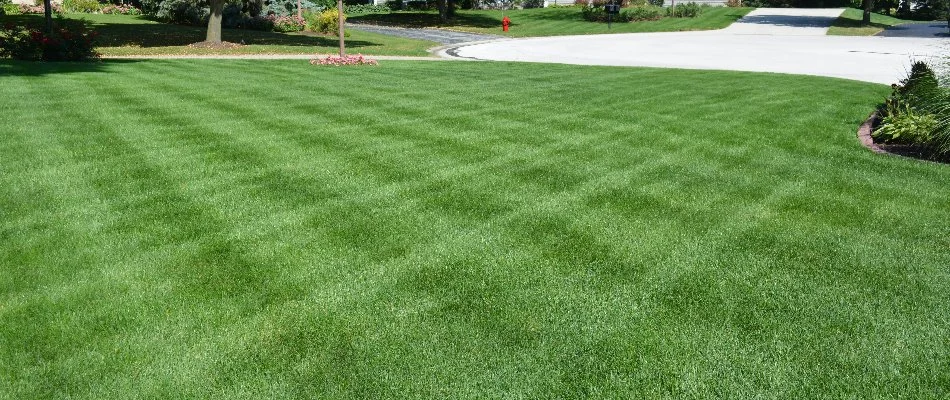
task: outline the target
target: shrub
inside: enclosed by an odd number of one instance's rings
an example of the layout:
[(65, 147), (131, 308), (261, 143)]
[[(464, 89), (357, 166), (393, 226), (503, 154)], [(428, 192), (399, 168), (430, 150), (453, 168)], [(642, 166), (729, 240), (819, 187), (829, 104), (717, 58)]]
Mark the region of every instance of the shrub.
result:
[(0, 9), (0, 15), (6, 14), (7, 15), (16, 15), (21, 14), (20, 7), (18, 4), (4, 3)]
[(142, 10), (139, 9), (131, 5), (106, 5), (101, 8), (101, 13), (106, 14), (138, 15), (142, 15)]
[(99, 12), (101, 7), (98, 0), (63, 0), (62, 5), (63, 9), (68, 12), (77, 13), (92, 13)]
[(728, 7), (733, 7), (733, 8), (742, 6), (741, 5), (741, 0), (726, 0), (725, 5)]
[[(649, 6), (645, 5), (622, 9), (620, 13), (612, 16), (611, 19), (614, 22), (651, 21), (663, 18), (664, 12), (662, 7)], [(582, 10), (582, 15), (586, 21), (604, 22), (608, 21), (608, 16), (603, 6), (585, 6)]]
[(391, 10), (402, 10), (404, 3), (402, 0), (388, 0), (385, 2), (385, 6)]
[(271, 15), (266, 18), (271, 20), (273, 24), (273, 31), (280, 32), (296, 32), (304, 30), (306, 23), (304, 19), (297, 16), (275, 16)]
[(660, 7), (662, 7), (664, 4), (664, 0), (649, 0), (648, 3), (653, 6)]
[(934, 71), (925, 62), (914, 62), (907, 78), (894, 85), (892, 95), (886, 99), (884, 108), (880, 112), (883, 120), (871, 136), (878, 142), (914, 145), (923, 148), (926, 156), (950, 162), (950, 89), (941, 87)]
[(937, 96), (940, 90), (938, 81), (935, 73), (925, 62), (917, 61), (912, 64), (908, 77), (900, 82), (892, 96), (892, 100), (908, 103), (909, 107), (920, 108), (924, 107)]
[(253, 30), (269, 32), (274, 30), (274, 23), (272, 19), (265, 17), (259, 16), (254, 17), (250, 17), (243, 20), (243, 28)]
[[(38, 5), (19, 4), (19, 14), (45, 14), (45, 9), (42, 4)], [(55, 14), (59, 15), (63, 13), (61, 5), (54, 3), (51, 11)]]
[(649, 6), (643, 6), (623, 10), (621, 14), (625, 21), (647, 21), (658, 20), (663, 17), (663, 9), (659, 7)]
[(89, 30), (83, 22), (66, 24), (63, 20), (58, 20), (55, 24), (52, 33), (47, 35), (41, 29), (28, 26), (21, 26), (9, 24), (0, 29), (0, 57), (8, 57), (21, 60), (66, 61), (85, 61), (98, 59), (99, 55), (94, 49), (97, 34)]
[(347, 15), (374, 14), (390, 13), (391, 9), (385, 5), (377, 5), (362, 4), (358, 5), (348, 5), (344, 7), (344, 14)]
[[(261, 12), (262, 15), (288, 16), (297, 14), (297, 0), (264, 0)], [(300, 0), (301, 8), (305, 10), (316, 8), (316, 4), (309, 0)]]
[(667, 15), (672, 17), (693, 18), (701, 14), (703, 10), (701, 6), (694, 2), (690, 2), (686, 3), (682, 3), (678, 4), (674, 7), (667, 8)]
[(161, 21), (170, 23), (188, 25), (206, 25), (208, 21), (209, 13), (208, 7), (203, 5), (199, 0), (165, 0), (160, 3), (154, 17)]
[(327, 34), (338, 35), (339, 28), (338, 17), (339, 15), (337, 9), (328, 9), (318, 13), (309, 13), (305, 14), (306, 24), (308, 30), (315, 32)]
[(436, 8), (436, 4), (435, 0), (411, 0), (405, 1), (403, 3), (404, 10), (411, 11), (426, 11), (431, 10)]

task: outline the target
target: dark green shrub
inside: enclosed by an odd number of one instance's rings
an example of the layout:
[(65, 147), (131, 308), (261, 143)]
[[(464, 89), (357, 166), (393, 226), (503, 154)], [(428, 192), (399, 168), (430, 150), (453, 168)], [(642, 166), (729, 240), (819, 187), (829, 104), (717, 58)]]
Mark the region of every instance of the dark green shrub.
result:
[(67, 21), (59, 18), (54, 24), (52, 33), (46, 34), (39, 28), (9, 24), (0, 29), (0, 57), (7, 57), (20, 60), (49, 61), (86, 61), (99, 59), (99, 54), (95, 51), (96, 39), (96, 33), (88, 29), (84, 21)]
[(158, 9), (154, 16), (160, 21), (177, 24), (188, 25), (207, 25), (209, 14), (209, 8), (199, 0), (164, 0), (158, 5)]
[(431, 10), (436, 8), (436, 2), (433, 0), (412, 0), (404, 2), (404, 9), (408, 11), (426, 11)]
[(896, 90), (896, 99), (901, 102), (907, 103), (908, 106), (916, 108), (923, 108), (937, 96), (940, 90), (938, 80), (933, 70), (924, 62), (917, 61), (912, 64), (911, 69), (907, 78), (901, 81)]
[(917, 0), (913, 2), (914, 6), (911, 16), (913, 19), (929, 21), (936, 20), (947, 20), (948, 6), (948, 0)]
[(642, 6), (622, 10), (621, 14), (624, 21), (651, 21), (663, 18), (663, 8), (654, 6)]
[(664, 4), (664, 0), (650, 0), (648, 1), (650, 5), (658, 7), (662, 7)]
[(358, 5), (348, 5), (344, 7), (344, 14), (352, 16), (352, 15), (375, 14), (381, 14), (390, 13), (391, 9), (385, 5), (377, 5), (362, 4)]
[(683, 18), (692, 18), (696, 17), (702, 13), (703, 9), (700, 5), (694, 2), (689, 2), (687, 3), (679, 3), (674, 7), (670, 7), (666, 9), (668, 16)]
[[(297, 14), (297, 0), (264, 0), (261, 12), (262, 15), (288, 16)], [(302, 10), (307, 10), (317, 8), (316, 4), (309, 0), (300, 0)], [(335, 8), (335, 2), (333, 2), (333, 7)]]

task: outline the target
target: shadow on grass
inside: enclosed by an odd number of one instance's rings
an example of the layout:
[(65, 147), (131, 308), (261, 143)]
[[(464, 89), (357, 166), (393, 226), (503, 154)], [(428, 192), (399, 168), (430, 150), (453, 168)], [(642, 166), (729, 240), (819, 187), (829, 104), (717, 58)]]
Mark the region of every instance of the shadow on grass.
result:
[(844, 28), (870, 28), (885, 29), (891, 26), (886, 24), (872, 22), (867, 24), (863, 23), (861, 20), (857, 20), (846, 18), (842, 18), (838, 17), (832, 25), (833, 27)]
[(379, 25), (415, 28), (438, 27), (461, 27), (484, 28), (491, 28), (500, 26), (501, 22), (501, 13), (495, 18), (480, 14), (458, 13), (445, 24), (441, 21), (437, 12), (395, 12), (388, 14), (370, 14), (352, 17), (347, 20), (356, 23), (362, 23)]
[[(98, 47), (161, 47), (184, 46), (205, 40), (207, 28), (203, 26), (188, 26), (160, 23), (141, 17), (105, 22), (94, 20), (86, 20), (87, 24), (99, 34)], [(222, 29), (222, 37), (224, 41), (249, 45), (293, 46), (306, 47), (332, 47), (337, 45), (338, 41), (336, 37), (324, 36), (306, 32), (288, 34), (238, 29)], [(39, 15), (0, 16), (0, 22), (21, 24), (38, 27), (43, 25), (43, 17)], [(382, 46), (382, 44), (372, 42), (347, 40), (347, 46), (356, 48)], [(71, 17), (69, 18), (75, 20), (82, 19)]]
[(833, 25), (837, 25), (838, 17), (802, 16), (770, 15), (758, 15), (754, 16), (747, 16), (740, 21), (746, 23), (762, 24), (804, 28), (824, 28)]
[(54, 74), (62, 74), (82, 72), (109, 72), (118, 66), (127, 64), (142, 62), (138, 60), (110, 60), (94, 62), (49, 62), (6, 60), (0, 60), (0, 77), (11, 76), (42, 76)]

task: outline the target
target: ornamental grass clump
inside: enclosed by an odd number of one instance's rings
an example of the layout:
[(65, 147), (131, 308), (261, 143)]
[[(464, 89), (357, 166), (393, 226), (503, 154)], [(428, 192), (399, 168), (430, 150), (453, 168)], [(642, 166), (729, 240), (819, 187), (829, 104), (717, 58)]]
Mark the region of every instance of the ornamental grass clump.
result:
[(374, 66), (379, 65), (377, 60), (367, 58), (360, 54), (354, 56), (350, 55), (336, 56), (331, 55), (324, 58), (317, 57), (316, 59), (310, 59), (310, 65), (324, 65), (337, 66), (360, 65), (372, 65)]

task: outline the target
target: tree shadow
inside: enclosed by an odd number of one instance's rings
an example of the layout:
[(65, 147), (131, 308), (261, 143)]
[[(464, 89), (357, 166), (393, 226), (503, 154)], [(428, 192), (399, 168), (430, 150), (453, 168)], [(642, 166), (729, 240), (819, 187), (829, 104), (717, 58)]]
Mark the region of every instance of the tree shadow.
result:
[(857, 20), (844, 18), (838, 18), (832, 26), (836, 27), (845, 28), (863, 28), (861, 27), (872, 28), (885, 29), (890, 27), (890, 25), (879, 23), (872, 22), (867, 24), (863, 23), (861, 20)]
[(395, 12), (387, 14), (369, 14), (347, 18), (349, 22), (388, 26), (418, 28), (459, 27), (482, 28), (491, 28), (500, 26), (501, 22), (501, 14), (496, 18), (480, 14), (473, 14), (461, 12), (457, 12), (454, 17), (445, 23), (441, 21), (437, 12)]
[(765, 15), (758, 15), (754, 16), (746, 16), (739, 21), (745, 23), (762, 24), (803, 28), (824, 28), (834, 25), (838, 17), (807, 16), (766, 15)]
[(950, 28), (947, 23), (939, 22), (917, 22), (892, 26), (879, 33), (878, 36), (897, 37), (917, 37), (921, 38), (944, 37), (950, 37)]
[[(153, 21), (141, 16), (110, 19), (106, 21), (100, 19), (86, 20), (87, 24), (98, 33), (98, 47), (139, 47), (143, 48), (184, 46), (205, 40), (207, 27), (201, 26), (191, 26), (167, 24)], [(222, 29), (222, 40), (229, 42), (250, 45), (292, 46), (297, 47), (334, 47), (338, 42), (338, 38), (306, 32), (294, 33), (282, 33), (258, 31), (242, 29)], [(19, 15), (0, 18), (0, 22), (9, 22), (40, 27), (43, 23), (43, 17), (39, 15)], [(346, 46), (355, 48), (381, 46), (381, 44), (367, 41), (348, 41)]]
[(56, 74), (64, 74), (82, 72), (109, 72), (113, 70), (118, 66), (140, 62), (140, 60), (108, 60), (92, 62), (50, 62), (7, 60), (0, 60), (0, 77), (11, 76), (22, 76), (35, 77)]

